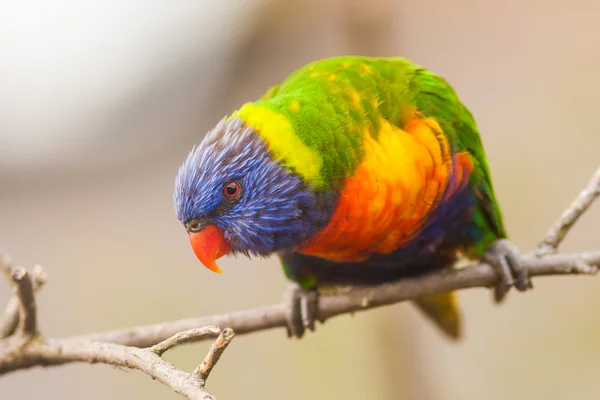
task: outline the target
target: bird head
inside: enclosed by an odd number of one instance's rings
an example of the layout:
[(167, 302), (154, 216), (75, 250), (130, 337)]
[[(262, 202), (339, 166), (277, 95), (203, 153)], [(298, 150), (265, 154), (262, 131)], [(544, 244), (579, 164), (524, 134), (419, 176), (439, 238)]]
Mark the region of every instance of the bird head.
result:
[(215, 260), (228, 253), (241, 253), (247, 255), (268, 256), (276, 252), (292, 250), (324, 226), (326, 212), (319, 195), (296, 174), (274, 159), (266, 143), (254, 129), (248, 126), (239, 118), (234, 117), (228, 120), (223, 120), (207, 134), (201, 144), (194, 148), (179, 169), (175, 183), (174, 201), (176, 214), (187, 230), (194, 253), (205, 266), (215, 272), (221, 272)]

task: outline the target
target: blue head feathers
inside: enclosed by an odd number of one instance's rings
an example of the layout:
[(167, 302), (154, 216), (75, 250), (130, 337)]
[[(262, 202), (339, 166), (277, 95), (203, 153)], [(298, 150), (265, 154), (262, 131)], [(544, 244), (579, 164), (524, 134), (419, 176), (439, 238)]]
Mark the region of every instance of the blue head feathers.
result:
[[(175, 184), (174, 200), (177, 217), (184, 224), (194, 220), (201, 221), (203, 225), (213, 224), (221, 229), (233, 252), (265, 256), (275, 252), (292, 250), (326, 224), (327, 216), (318, 195), (305, 185), (299, 176), (289, 171), (272, 158), (266, 144), (258, 134), (237, 117), (228, 121), (222, 120), (204, 139), (200, 145), (193, 149), (179, 170)], [(231, 190), (232, 199), (227, 194), (228, 184)]]

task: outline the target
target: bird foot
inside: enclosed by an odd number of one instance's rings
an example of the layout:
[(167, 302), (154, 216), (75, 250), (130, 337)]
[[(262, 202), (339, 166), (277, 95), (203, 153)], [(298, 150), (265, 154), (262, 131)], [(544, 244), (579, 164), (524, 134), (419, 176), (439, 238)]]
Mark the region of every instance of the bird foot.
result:
[(318, 292), (315, 290), (305, 290), (295, 283), (291, 283), (286, 290), (287, 314), (287, 327), (288, 337), (292, 337), (301, 338), (307, 328), (311, 331), (315, 331), (315, 323), (318, 310)]
[(525, 291), (533, 287), (530, 279), (529, 272), (522, 264), (520, 253), (516, 246), (510, 240), (502, 239), (494, 242), (489, 245), (484, 253), (483, 260), (491, 265), (496, 271), (500, 277), (500, 281), (494, 286), (494, 298), (496, 303), (500, 303), (513, 286), (520, 291)]

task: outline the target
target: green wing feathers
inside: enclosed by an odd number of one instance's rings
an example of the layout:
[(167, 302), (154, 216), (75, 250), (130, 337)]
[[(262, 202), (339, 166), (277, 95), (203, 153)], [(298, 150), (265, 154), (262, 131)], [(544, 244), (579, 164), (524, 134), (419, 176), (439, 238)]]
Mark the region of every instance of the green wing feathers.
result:
[(377, 135), (381, 117), (402, 128), (415, 109), (426, 116), (436, 119), (456, 151), (466, 151), (471, 155), (474, 165), (469, 182), (476, 194), (478, 201), (474, 217), (482, 232), (482, 237), (469, 251), (475, 256), (480, 256), (490, 242), (506, 236), (501, 213), (496, 202), (487, 160), (474, 118), (445, 79), (401, 57), (387, 58), (375, 58), (356, 56), (347, 56), (320, 60), (307, 65), (294, 72), (281, 84), (271, 87), (259, 102), (284, 115), (291, 121), (296, 135), (309, 147), (315, 150), (324, 159), (321, 171), (322, 179), (335, 187), (339, 182), (353, 173), (363, 156), (361, 131), (367, 129)]
[[(346, 178), (351, 176), (364, 158), (363, 143), (364, 132), (368, 132), (377, 140), (383, 120), (403, 130), (416, 111), (437, 121), (454, 152), (465, 152), (470, 155), (473, 165), (468, 184), (475, 194), (476, 202), (473, 219), (479, 233), (475, 243), (468, 244), (467, 252), (474, 257), (481, 256), (490, 243), (506, 236), (500, 211), (496, 201), (487, 159), (474, 118), (445, 79), (403, 58), (376, 58), (349, 56), (319, 60), (295, 71), (282, 83), (272, 87), (255, 104), (283, 116), (298, 144), (306, 148), (304, 152), (317, 154), (319, 159), (319, 180), (326, 183), (328, 189), (336, 189)], [(416, 299), (414, 304), (450, 336), (456, 338), (460, 332), (460, 317), (453, 292)], [(281, 125), (273, 127), (273, 136), (282, 137)], [(298, 158), (297, 146), (285, 155)], [(315, 285), (310, 279), (302, 284)]]
[(453, 88), (442, 78), (425, 69), (419, 69), (412, 82), (412, 90), (414, 94), (414, 103), (419, 111), (436, 119), (457, 151), (466, 151), (471, 155), (474, 165), (469, 182), (477, 197), (477, 205), (474, 216), (475, 222), (482, 228), (483, 236), (473, 247), (470, 251), (476, 256), (481, 256), (489, 243), (506, 236), (502, 220), (502, 215), (496, 201), (487, 159), (475, 121), (471, 113), (459, 99)]

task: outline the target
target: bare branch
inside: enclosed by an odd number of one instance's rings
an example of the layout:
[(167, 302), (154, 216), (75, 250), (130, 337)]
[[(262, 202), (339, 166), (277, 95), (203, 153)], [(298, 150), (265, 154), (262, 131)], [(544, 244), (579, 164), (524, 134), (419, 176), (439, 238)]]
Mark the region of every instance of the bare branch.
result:
[[(40, 287), (47, 280), (47, 276), (39, 266), (34, 267), (33, 273), (36, 285), (23, 267), (12, 267), (7, 263), (2, 263), (3, 270), (13, 287), (14, 295), (9, 303), (16, 298), (18, 318), (12, 317), (13, 313), (9, 307), (6, 320), (7, 331), (12, 330), (11, 325), (18, 322), (17, 331), (19, 335), (11, 336), (11, 332), (0, 344), (0, 374), (18, 369), (39, 365), (44, 366), (73, 362), (102, 363), (140, 370), (191, 400), (209, 400), (215, 399), (204, 390), (205, 380), (213, 366), (226, 346), (223, 342), (223, 334), (217, 326), (211, 326), (180, 332), (150, 348), (142, 348), (95, 341), (44, 339), (37, 334), (36, 305), (34, 291), (34, 286)], [(215, 354), (207, 371), (201, 378), (199, 374), (183, 372), (161, 358), (162, 354), (175, 346), (218, 335), (221, 333), (216, 343), (211, 346), (211, 353)], [(225, 336), (228, 342), (233, 336), (230, 328)]]
[[(109, 342), (130, 346), (145, 347), (151, 346), (183, 331), (209, 325), (230, 327), (238, 334), (245, 334), (280, 327), (285, 327), (287, 323), (287, 307), (282, 303), (232, 313), (188, 319), (166, 323), (48, 341), (53, 346), (51, 351), (34, 351), (35, 346), (27, 346), (25, 352), (18, 354), (18, 360), (0, 345), (0, 374), (34, 366), (43, 366), (58, 365), (75, 361), (85, 361), (94, 360), (81, 357), (66, 357), (61, 351), (72, 348), (72, 343)], [(419, 277), (404, 279), (400, 281), (371, 287), (356, 288), (348, 292), (320, 296), (317, 318), (323, 321), (334, 316), (366, 310), (433, 294), (468, 288), (493, 286), (497, 279), (496, 271), (486, 263), (480, 263), (460, 270), (442, 270)], [(529, 269), (531, 276), (568, 275), (594, 275), (600, 265), (600, 250), (595, 252), (551, 255), (541, 258), (531, 255), (522, 257), (524, 266)], [(197, 335), (196, 340), (204, 340)]]
[(215, 326), (208, 326), (206, 327), (192, 329), (180, 332), (157, 344), (151, 347), (150, 350), (160, 356), (173, 347), (211, 337), (217, 336), (221, 332), (219, 328)]
[[(0, 339), (10, 336), (14, 331), (18, 324), (18, 320), (19, 302), (16, 296), (11, 296), (5, 310), (0, 318)], [(0, 253), (0, 268), (8, 284), (12, 285), (12, 268), (8, 257)]]
[[(24, 341), (22, 337), (11, 337), (7, 339), (8, 345), (0, 348), (0, 374), (13, 370), (39, 365), (44, 366), (55, 365), (71, 362), (101, 363), (138, 370), (166, 385), (176, 392), (191, 400), (211, 400), (215, 398), (204, 390), (205, 382), (214, 366), (225, 349), (234, 336), (233, 332), (229, 327), (222, 332), (216, 327), (210, 326), (178, 333), (162, 342), (149, 348), (141, 348), (111, 343), (68, 339), (60, 340), (44, 339), (37, 337), (29, 341)], [(219, 334), (217, 339), (211, 346), (208, 354), (200, 366), (192, 373), (183, 372), (170, 363), (162, 359), (161, 355), (168, 350), (176, 346)]]
[[(495, 282), (497, 277), (492, 267), (484, 263), (479, 263), (460, 270), (443, 270), (419, 277), (404, 279), (400, 281), (372, 287), (357, 288), (343, 293), (319, 296), (318, 320), (323, 320), (342, 314), (366, 310), (372, 308), (396, 303), (432, 294), (443, 293), (449, 291), (477, 287), (491, 287)], [(180, 331), (211, 325), (231, 327), (237, 334), (244, 334), (286, 326), (286, 305), (282, 303), (223, 314), (137, 327), (76, 337), (80, 340), (94, 340), (141, 346), (150, 346)], [(523, 265), (529, 269), (531, 276), (564, 275), (593, 275), (600, 266), (600, 251), (585, 253), (559, 254), (538, 258), (534, 256), (523, 256)]]
[[(12, 283), (19, 306), (18, 331), (22, 334), (10, 336), (0, 342), (0, 374), (35, 366), (48, 366), (80, 361), (93, 363), (100, 362), (139, 370), (158, 380), (189, 399), (212, 399), (203, 387), (212, 369), (225, 349), (236, 334), (245, 334), (287, 325), (287, 304), (283, 303), (224, 314), (73, 337), (56, 340), (51, 339), (45, 340), (37, 335), (34, 285), (25, 269), (6, 267), (10, 264), (0, 262)], [(322, 322), (331, 317), (370, 309), (430, 295), (477, 287), (493, 287), (499, 278), (493, 267), (482, 261), (461, 269), (444, 269), (420, 276), (375, 286), (357, 287), (342, 293), (322, 295), (319, 299), (316, 318)], [(530, 276), (569, 275), (595, 275), (600, 267), (600, 251), (568, 254), (552, 254), (566, 233), (600, 193), (600, 168), (587, 187), (566, 211), (548, 233), (535, 253), (521, 256), (521, 265), (527, 269)], [(211, 347), (205, 359), (192, 373), (186, 373), (159, 357), (174, 346), (216, 336), (221, 333)], [(0, 326), (5, 333), (5, 321), (10, 320), (11, 311), (9, 306)], [(222, 331), (217, 327), (229, 327)], [(45, 281), (41, 278), (38, 287)]]
[(221, 333), (213, 344), (211, 344), (209, 351), (202, 363), (192, 372), (192, 373), (205, 383), (213, 368), (219, 360), (222, 354), (236, 334), (234, 332), (231, 328), (226, 328)]
[(40, 339), (32, 342), (11, 354), (0, 354), (0, 371), (7, 371), (7, 361), (18, 368), (24, 368), (36, 365), (51, 365), (72, 362), (103, 363), (138, 370), (166, 385), (176, 392), (192, 400), (210, 400), (214, 398), (203, 389), (202, 382), (195, 375), (183, 372), (170, 363), (162, 359), (154, 352), (149, 349), (143, 349), (115, 344), (98, 342), (66, 340), (50, 340), (44, 341)]
[(0, 318), (0, 339), (5, 338), (13, 334), (18, 324), (19, 320), (19, 302), (17, 298), (11, 296), (7, 304), (4, 312)]
[(37, 327), (36, 304), (34, 294), (33, 283), (27, 271), (22, 267), (12, 267), (11, 278), (15, 294), (19, 301), (19, 318), (18, 331), (25, 336), (31, 336), (37, 334)]
[[(14, 333), (19, 322), (19, 300), (16, 295), (10, 297), (4, 312), (0, 318), (0, 339), (6, 338)], [(43, 286), (48, 279), (48, 276), (40, 265), (36, 265), (33, 269), (32, 275), (33, 279), (33, 288), (36, 293)], [(0, 267), (6, 275), (6, 279), (10, 283), (12, 279), (11, 274), (12, 268), (6, 259), (0, 255)]]
[[(364, 310), (374, 307), (391, 304), (427, 295), (480, 286), (491, 287), (498, 278), (491, 267), (484, 263), (477, 263), (460, 271), (450, 270), (439, 271), (425, 276), (407, 279), (374, 287), (358, 288), (342, 294), (321, 296), (317, 318), (322, 321), (336, 315)], [(286, 307), (284, 303), (231, 313), (184, 320), (88, 335), (80, 338), (142, 346), (150, 346), (180, 331), (208, 325), (229, 326), (239, 335), (273, 328), (286, 326)], [(554, 249), (560, 242), (568, 230), (598, 195), (600, 188), (600, 169), (598, 169), (588, 185), (548, 233), (539, 248), (540, 253), (523, 256), (523, 266), (529, 269), (530, 275), (595, 274), (600, 264), (600, 251), (563, 255), (549, 254), (553, 251), (543, 250), (545, 246)]]
[(592, 203), (600, 194), (600, 167), (592, 177), (587, 186), (561, 215), (559, 219), (555, 222), (539, 245), (535, 255), (541, 256), (556, 252), (557, 248), (568, 232), (578, 219), (589, 207)]

